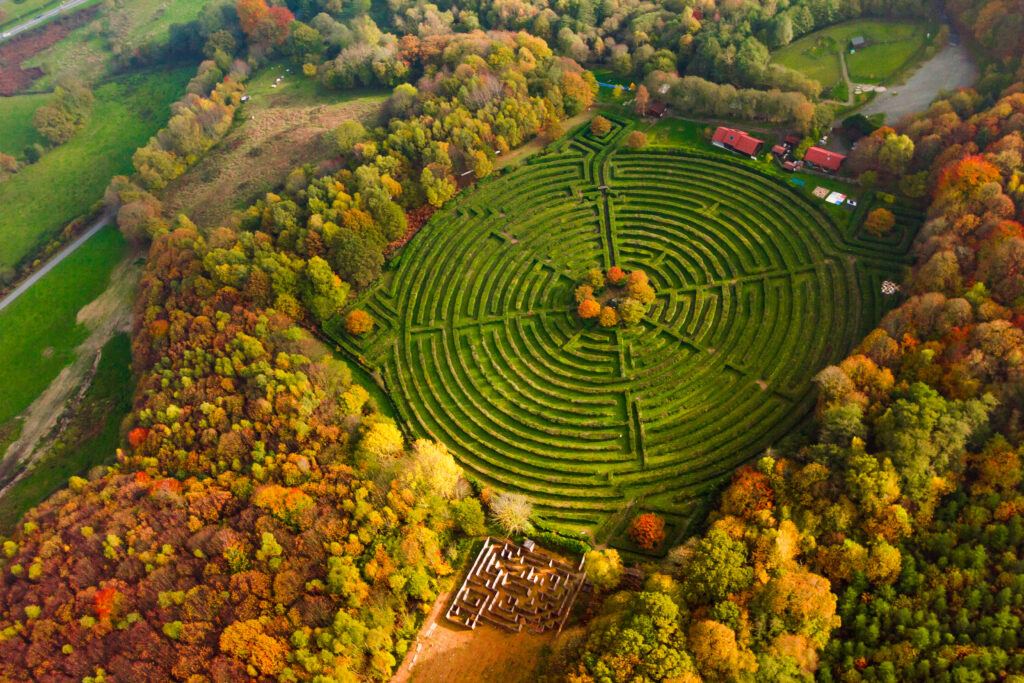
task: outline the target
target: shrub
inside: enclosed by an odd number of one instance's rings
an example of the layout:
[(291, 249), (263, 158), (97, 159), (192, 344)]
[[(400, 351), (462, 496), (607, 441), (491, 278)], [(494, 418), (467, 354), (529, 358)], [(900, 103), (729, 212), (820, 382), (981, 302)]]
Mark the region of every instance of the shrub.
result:
[(603, 137), (611, 131), (611, 121), (600, 115), (593, 118), (590, 123), (590, 130), (593, 135), (599, 137)]
[(663, 519), (653, 513), (644, 513), (634, 519), (629, 528), (629, 535), (638, 546), (646, 550), (652, 550), (661, 545), (665, 538), (664, 529), (665, 523)]
[(353, 310), (346, 316), (345, 325), (346, 330), (349, 334), (363, 336), (369, 333), (373, 329), (374, 322), (371, 316), (363, 310)]
[(643, 148), (647, 143), (647, 138), (646, 134), (640, 131), (632, 131), (627, 138), (627, 144), (630, 148), (637, 149)]
[(531, 539), (540, 545), (551, 550), (582, 556), (591, 552), (591, 546), (581, 540), (550, 532), (537, 531), (531, 535)]
[(605, 305), (600, 311), (598, 321), (602, 327), (611, 327), (617, 324), (619, 320), (619, 317), (615, 309)]

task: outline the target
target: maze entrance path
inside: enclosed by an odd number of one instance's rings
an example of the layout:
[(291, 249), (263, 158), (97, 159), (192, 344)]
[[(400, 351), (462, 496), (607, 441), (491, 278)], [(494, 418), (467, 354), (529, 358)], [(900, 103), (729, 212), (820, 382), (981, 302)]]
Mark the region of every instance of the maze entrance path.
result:
[[(738, 466), (758, 454), (806, 418), (813, 404), (812, 375), (847, 354), (884, 311), (880, 282), (898, 274), (910, 237), (885, 245), (838, 227), (825, 213), (778, 181), (723, 158), (687, 155), (671, 150), (631, 151), (616, 146), (627, 130), (620, 124), (601, 141), (586, 132), (514, 173), (488, 181), (434, 216), (402, 254), (397, 265), (362, 302), (379, 324), (368, 340), (337, 338), (370, 365), (379, 367), (409, 429), (444, 442), (470, 473), (496, 489), (528, 493), (547, 523), (564, 532), (594, 531), (632, 500), (667, 517), (670, 529), (681, 534), (695, 505)], [(648, 315), (636, 329), (601, 329), (574, 316), (573, 288), (584, 272), (593, 266), (646, 270), (658, 295)]]

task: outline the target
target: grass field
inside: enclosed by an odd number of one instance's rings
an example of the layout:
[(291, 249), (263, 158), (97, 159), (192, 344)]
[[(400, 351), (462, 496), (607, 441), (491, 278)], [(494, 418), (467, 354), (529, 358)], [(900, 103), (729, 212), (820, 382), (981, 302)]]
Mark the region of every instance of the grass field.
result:
[[(838, 84), (842, 78), (838, 52), (845, 51), (850, 77), (854, 82), (877, 83), (887, 79), (901, 68), (925, 43), (930, 26), (921, 22), (905, 22), (868, 19), (843, 23), (814, 32), (773, 53), (772, 60), (798, 71), (816, 80), (826, 89)], [(848, 50), (850, 39), (863, 36), (871, 45), (851, 55)]]
[[(890, 244), (870, 240), (854, 225), (839, 225), (785, 181), (732, 158), (662, 146), (637, 151), (619, 146), (635, 123), (623, 117), (603, 139), (594, 139), (586, 128), (518, 170), (484, 182), (439, 211), (393, 263), (393, 271), (354, 304), (372, 313), (378, 325), (368, 338), (356, 340), (343, 333), (340, 315), (324, 329), (350, 352), (381, 369), (405, 423), (414, 433), (441, 439), (480, 483), (530, 495), (546, 526), (571, 534), (599, 530), (597, 541), (623, 545), (613, 514), (635, 499), (637, 512), (653, 510), (666, 517), (673, 534), (684, 535), (691, 517), (735, 467), (762, 452), (807, 419), (815, 399), (811, 376), (844, 356), (888, 308), (879, 291), (880, 281), (897, 276), (905, 263), (915, 225), (902, 226)], [(572, 291), (587, 268), (645, 269), (658, 295), (647, 315), (635, 329), (603, 328), (577, 318)]]
[(71, 141), (50, 151), (37, 163), (27, 167), (0, 186), (0, 271), (10, 267), (57, 235), (72, 219), (86, 212), (100, 198), (113, 175), (132, 172), (131, 158), (137, 148), (142, 145), (165, 124), (169, 116), (169, 105), (184, 94), (184, 88), (193, 71), (191, 66), (129, 76), (98, 87), (95, 91), (96, 102), (88, 125)]
[(49, 99), (49, 95), (23, 95), (19, 96), (0, 98), (0, 153), (11, 155), (19, 159), (23, 159), (23, 152), (26, 146), (44, 141), (32, 125), (32, 120), (35, 110)]
[(62, 436), (22, 479), (6, 490), (0, 501), (0, 534), (7, 534), (27, 510), (37, 505), (57, 490), (65, 486), (71, 476), (84, 476), (93, 466), (113, 463), (119, 442), (121, 419), (130, 410), (134, 384), (132, 380), (130, 342), (126, 334), (118, 334), (104, 346), (101, 359), (92, 382)]
[(74, 357), (74, 348), (88, 336), (86, 328), (76, 322), (76, 315), (80, 308), (94, 299), (107, 288), (112, 270), (126, 256), (126, 244), (116, 227), (108, 227), (98, 233), (33, 286), (0, 314), (0, 425), (22, 412)]
[(37, 81), (38, 87), (50, 87), (58, 73), (74, 73), (87, 80), (93, 80), (109, 72), (111, 54), (106, 32), (114, 36), (113, 42), (125, 51), (149, 41), (162, 42), (167, 38), (171, 24), (188, 22), (197, 18), (204, 6), (211, 5), (235, 4), (222, 0), (132, 0), (118, 3), (102, 10), (99, 18), (72, 32), (69, 36), (25, 62), (25, 66), (42, 66), (48, 74)]
[(797, 71), (816, 81), (824, 88), (833, 87), (842, 80), (841, 66), (836, 41), (827, 34), (830, 28), (808, 35), (773, 53), (772, 61)]

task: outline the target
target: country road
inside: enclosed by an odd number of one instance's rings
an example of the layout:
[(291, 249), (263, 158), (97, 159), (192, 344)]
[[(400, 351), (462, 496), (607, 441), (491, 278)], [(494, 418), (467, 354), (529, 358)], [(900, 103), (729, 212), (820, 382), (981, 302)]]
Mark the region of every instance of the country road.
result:
[(1, 42), (44, 23), (64, 12), (73, 9), (89, 2), (91, 0), (69, 0), (63, 2), (57, 7), (43, 12), (30, 19), (0, 33), (0, 42)]
[(113, 215), (109, 210), (100, 217), (81, 235), (54, 256), (37, 271), (30, 276), (0, 301), (0, 311), (2, 311), (57, 265), (105, 226), (111, 222)]

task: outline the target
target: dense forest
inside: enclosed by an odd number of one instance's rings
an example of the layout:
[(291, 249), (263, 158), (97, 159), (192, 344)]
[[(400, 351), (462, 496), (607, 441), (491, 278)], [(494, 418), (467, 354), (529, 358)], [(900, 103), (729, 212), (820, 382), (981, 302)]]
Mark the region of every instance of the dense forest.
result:
[[(386, 680), (404, 655), (420, 621), (486, 521), (485, 506), (443, 445), (407, 437), (313, 333), (350, 295), (379, 275), (386, 257), (459, 188), (459, 178), (489, 176), (496, 158), (539, 134), (557, 139), (566, 120), (592, 104), (597, 83), (581, 65), (604, 65), (668, 93), (673, 102), (720, 102), (716, 82), (765, 116), (809, 130), (830, 120), (814, 85), (768, 63), (768, 48), (851, 16), (923, 16), (925, 2), (623, 2), (423, 4), (301, 1), (283, 8), (242, 0), (173, 30), (169, 42), (121, 56), (125, 65), (192, 56), (204, 58), (166, 129), (136, 153), (134, 176), (116, 178), (107, 194), (126, 236), (153, 244), (136, 302), (133, 358), (140, 381), (116, 467), (93, 471), (28, 514), (0, 554), (0, 679), (45, 681)], [(867, 135), (849, 162), (861, 181), (931, 203), (904, 289), (908, 296), (844, 361), (819, 373), (816, 442), (772, 452), (736, 473), (703, 532), (650, 568), (641, 589), (619, 591), (623, 563), (614, 551), (592, 552), (586, 566), (603, 602), (584, 639), (549, 665), (549, 679), (569, 681), (1000, 680), (1023, 675), (1024, 467), (1020, 460), (1024, 397), (1024, 73), (1017, 2), (953, 0), (946, 9), (989, 59), (977, 91), (949, 93), (924, 112)], [(195, 226), (185, 215), (165, 215), (159, 192), (228, 131), (250, 70), (281, 56), (330, 89), (387, 85), (389, 125), (373, 129), (346, 123), (332, 134), (336, 160), (292, 172), (279, 192), (267, 194), (224, 226)], [(497, 495), (486, 500), (493, 512), (516, 507)], [(353, 319), (349, 330), (357, 334), (373, 321)], [(529, 523), (511, 513), (508, 528)]]

